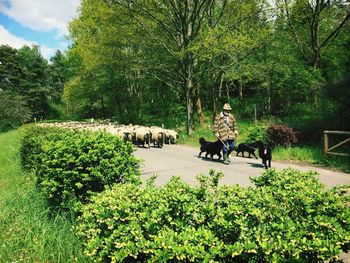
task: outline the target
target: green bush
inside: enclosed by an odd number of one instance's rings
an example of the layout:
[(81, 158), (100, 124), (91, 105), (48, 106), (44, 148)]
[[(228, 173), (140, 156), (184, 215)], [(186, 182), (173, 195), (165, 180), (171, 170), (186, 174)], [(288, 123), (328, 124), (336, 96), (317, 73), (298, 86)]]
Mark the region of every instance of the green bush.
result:
[(328, 190), (318, 179), (315, 172), (308, 172), (304, 173), (290, 169), (279, 172), (272, 170), (266, 171), (263, 176), (252, 179), (257, 187), (255, 194), (258, 201), (256, 205), (261, 204), (260, 214), (254, 224), (250, 225), (249, 232), (256, 237), (254, 241), (258, 246), (260, 255), (269, 255), (270, 260), (277, 261), (281, 259), (298, 260), (303, 260), (307, 262), (318, 262), (335, 257), (350, 248), (350, 212), (348, 208), (350, 199), (347, 193), (349, 186), (338, 187)]
[(47, 144), (49, 141), (54, 142), (67, 138), (72, 135), (73, 132), (69, 130), (64, 130), (60, 128), (53, 127), (49, 127), (37, 126), (30, 125), (26, 126), (20, 130), (21, 135), (20, 144), (20, 155), (21, 163), (22, 167), (26, 170), (34, 170), (40, 165), (42, 160), (40, 154), (43, 153), (43, 145)]
[(32, 169), (36, 177), (37, 183), (43, 194), (47, 199), (50, 205), (55, 206), (60, 206), (64, 208), (71, 208), (81, 203), (85, 203), (91, 193), (103, 191), (106, 186), (110, 186), (116, 183), (140, 183), (139, 161), (132, 155), (134, 148), (130, 143), (125, 143), (116, 137), (102, 132), (72, 131), (64, 129), (41, 127), (31, 127), (23, 136), (21, 148), (21, 154), (22, 164)]
[(213, 202), (205, 202), (206, 198), (202, 191), (198, 188), (193, 188), (182, 182), (177, 177), (173, 177), (164, 187), (158, 188), (151, 186), (140, 188), (131, 184), (120, 186), (116, 186), (92, 198), (91, 203), (83, 208), (83, 216), (78, 219), (79, 224), (77, 232), (86, 245), (85, 252), (97, 262), (140, 262), (144, 262), (148, 260), (152, 262), (181, 261), (207, 261), (219, 255), (222, 243), (207, 226), (207, 222), (213, 215)]
[(85, 253), (90, 256), (97, 262), (210, 262), (289, 262), (296, 261), (315, 262), (333, 258), (350, 248), (350, 225), (349, 196), (345, 193), (346, 189), (336, 188), (327, 191), (313, 173), (303, 173), (291, 169), (281, 171), (267, 170), (263, 176), (252, 179), (257, 188), (242, 188), (238, 186), (226, 186), (218, 187), (218, 181), (222, 174), (211, 171), (209, 177), (199, 176), (200, 187), (192, 187), (182, 182), (176, 176), (163, 187), (155, 187), (150, 183), (144, 189), (131, 184), (116, 185), (100, 194), (93, 196), (90, 203), (83, 208), (76, 230), (85, 245)]
[(16, 128), (26, 122), (29, 121), (32, 115), (31, 111), (27, 104), (25, 97), (17, 95), (13, 93), (7, 91), (3, 91), (2, 92), (0, 88), (0, 132), (7, 131)]
[(264, 122), (260, 122), (256, 123), (253, 123), (255, 124), (249, 127), (247, 133), (248, 133), (247, 138), (248, 136), (247, 142), (250, 143), (257, 141), (266, 141), (267, 139), (267, 132), (268, 124)]

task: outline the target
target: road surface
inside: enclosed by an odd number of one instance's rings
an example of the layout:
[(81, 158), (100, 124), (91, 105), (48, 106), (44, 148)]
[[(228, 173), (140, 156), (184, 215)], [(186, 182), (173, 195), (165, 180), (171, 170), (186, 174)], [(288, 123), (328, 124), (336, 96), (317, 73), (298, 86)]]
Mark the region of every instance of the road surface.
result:
[[(253, 186), (249, 179), (250, 176), (259, 176), (265, 171), (261, 164), (261, 159), (237, 157), (235, 150), (231, 155), (231, 164), (225, 165), (220, 161), (211, 161), (210, 159), (198, 158), (199, 148), (181, 145), (166, 145), (162, 148), (137, 148), (135, 155), (144, 161), (141, 167), (142, 171), (142, 178), (146, 179), (155, 174), (157, 174), (155, 185), (162, 185), (169, 181), (172, 176), (180, 176), (182, 180), (192, 185), (197, 184), (195, 176), (202, 173), (207, 175), (210, 168), (224, 172), (224, 177), (221, 179), (220, 184), (234, 185), (237, 184), (244, 187)], [(350, 184), (350, 174), (328, 170), (316, 167), (295, 164), (283, 162), (276, 162), (272, 159), (272, 167), (279, 170), (290, 167), (303, 171), (307, 171), (312, 170), (318, 172), (320, 181), (330, 187), (342, 184)], [(213, 159), (217, 159), (216, 155)]]

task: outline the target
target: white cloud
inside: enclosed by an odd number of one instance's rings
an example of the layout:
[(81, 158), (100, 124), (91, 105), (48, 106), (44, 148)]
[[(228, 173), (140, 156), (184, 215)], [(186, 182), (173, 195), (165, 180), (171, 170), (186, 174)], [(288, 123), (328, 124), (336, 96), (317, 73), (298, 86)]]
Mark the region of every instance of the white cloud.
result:
[[(18, 49), (26, 45), (28, 46), (37, 45), (39, 46), (39, 44), (33, 41), (27, 40), (16, 36), (10, 33), (4, 26), (0, 25), (0, 45), (5, 44), (3, 45), (8, 45), (14, 48)], [(41, 55), (42, 54), (44, 58), (49, 59), (55, 53), (55, 49), (54, 49), (44, 45), (40, 46)]]
[(54, 55), (56, 50), (53, 48), (48, 47), (44, 45), (40, 46), (40, 49), (42, 56), (48, 60)]
[(58, 37), (68, 34), (67, 26), (69, 21), (75, 17), (77, 13), (77, 7), (79, 6), (80, 0), (0, 0), (0, 11), (25, 26), (34, 30), (46, 32), (52, 30), (58, 30)]

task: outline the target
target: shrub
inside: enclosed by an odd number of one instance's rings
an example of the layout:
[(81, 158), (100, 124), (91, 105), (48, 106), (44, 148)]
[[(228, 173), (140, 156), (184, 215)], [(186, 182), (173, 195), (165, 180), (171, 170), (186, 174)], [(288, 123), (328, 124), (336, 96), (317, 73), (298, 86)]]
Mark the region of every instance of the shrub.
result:
[(247, 142), (249, 143), (254, 142), (259, 140), (262, 141), (266, 141), (267, 139), (267, 130), (268, 124), (264, 123), (265, 122), (262, 122), (258, 123), (254, 123), (254, 125), (248, 128), (248, 136)]
[(40, 154), (43, 153), (43, 145), (47, 144), (49, 141), (54, 142), (61, 140), (65, 140), (65, 138), (71, 136), (73, 132), (69, 130), (64, 130), (60, 128), (53, 127), (49, 127), (35, 126), (29, 125), (21, 129), (20, 150), (20, 154), (21, 164), (24, 169), (29, 170), (34, 170), (40, 165), (42, 160)]
[(32, 127), (24, 136), (22, 140), (21, 153), (22, 163), (33, 170), (37, 180), (37, 183), (43, 194), (47, 199), (50, 205), (55, 206), (61, 206), (64, 208), (70, 208), (79, 204), (86, 202), (91, 193), (103, 191), (106, 186), (110, 186), (116, 183), (139, 183), (139, 162), (132, 154), (134, 147), (129, 143), (125, 143), (116, 137), (103, 132), (71, 131), (66, 129), (39, 127)]
[(255, 203), (260, 205), (260, 210), (256, 211), (255, 222), (250, 225), (249, 231), (250, 235), (254, 235), (254, 243), (258, 246), (260, 255), (268, 258), (272, 261), (281, 261), (278, 259), (302, 260), (309, 262), (318, 262), (335, 257), (344, 251), (348, 251), (350, 247), (350, 212), (348, 208), (350, 199), (348, 194), (349, 186), (342, 186), (327, 190), (325, 186), (319, 182), (315, 172), (308, 172), (304, 173), (291, 169), (287, 169), (282, 171), (268, 170), (260, 177), (252, 179), (256, 186), (255, 196), (259, 201)]
[(298, 139), (297, 138), (297, 132), (295, 131), (291, 128), (284, 125), (271, 125), (267, 130), (268, 141), (274, 145), (275, 146), (280, 146), (287, 147), (293, 144), (297, 143)]
[(218, 180), (222, 174), (211, 171), (209, 177), (199, 176), (200, 187), (192, 187), (182, 182), (177, 178), (173, 178), (163, 187), (155, 187), (150, 183), (144, 189), (131, 184), (116, 185), (100, 194), (93, 196), (90, 203), (83, 208), (76, 230), (85, 245), (85, 253), (98, 262), (204, 262), (289, 262), (296, 261), (315, 262), (335, 257), (350, 247), (350, 223), (349, 198), (344, 189), (336, 188), (327, 191), (312, 172), (304, 173), (290, 169), (279, 172), (268, 169), (263, 176), (252, 179), (257, 188), (242, 188), (238, 186), (226, 186), (218, 187)]
[(32, 114), (27, 104), (25, 97), (17, 95), (13, 93), (7, 91), (3, 91), (2, 92), (0, 88), (0, 132), (7, 131), (16, 128), (30, 119)]

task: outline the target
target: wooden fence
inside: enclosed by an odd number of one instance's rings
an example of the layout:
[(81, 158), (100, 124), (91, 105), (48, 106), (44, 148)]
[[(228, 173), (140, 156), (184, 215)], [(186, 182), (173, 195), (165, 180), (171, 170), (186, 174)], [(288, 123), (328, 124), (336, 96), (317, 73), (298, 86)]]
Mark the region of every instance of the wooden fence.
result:
[(346, 153), (334, 152), (330, 152), (340, 146), (346, 144), (344, 143), (350, 142), (350, 137), (331, 147), (329, 147), (329, 138), (328, 136), (332, 134), (341, 135), (350, 136), (350, 132), (340, 131), (324, 131), (324, 153), (329, 154), (345, 156), (350, 156), (350, 154)]

